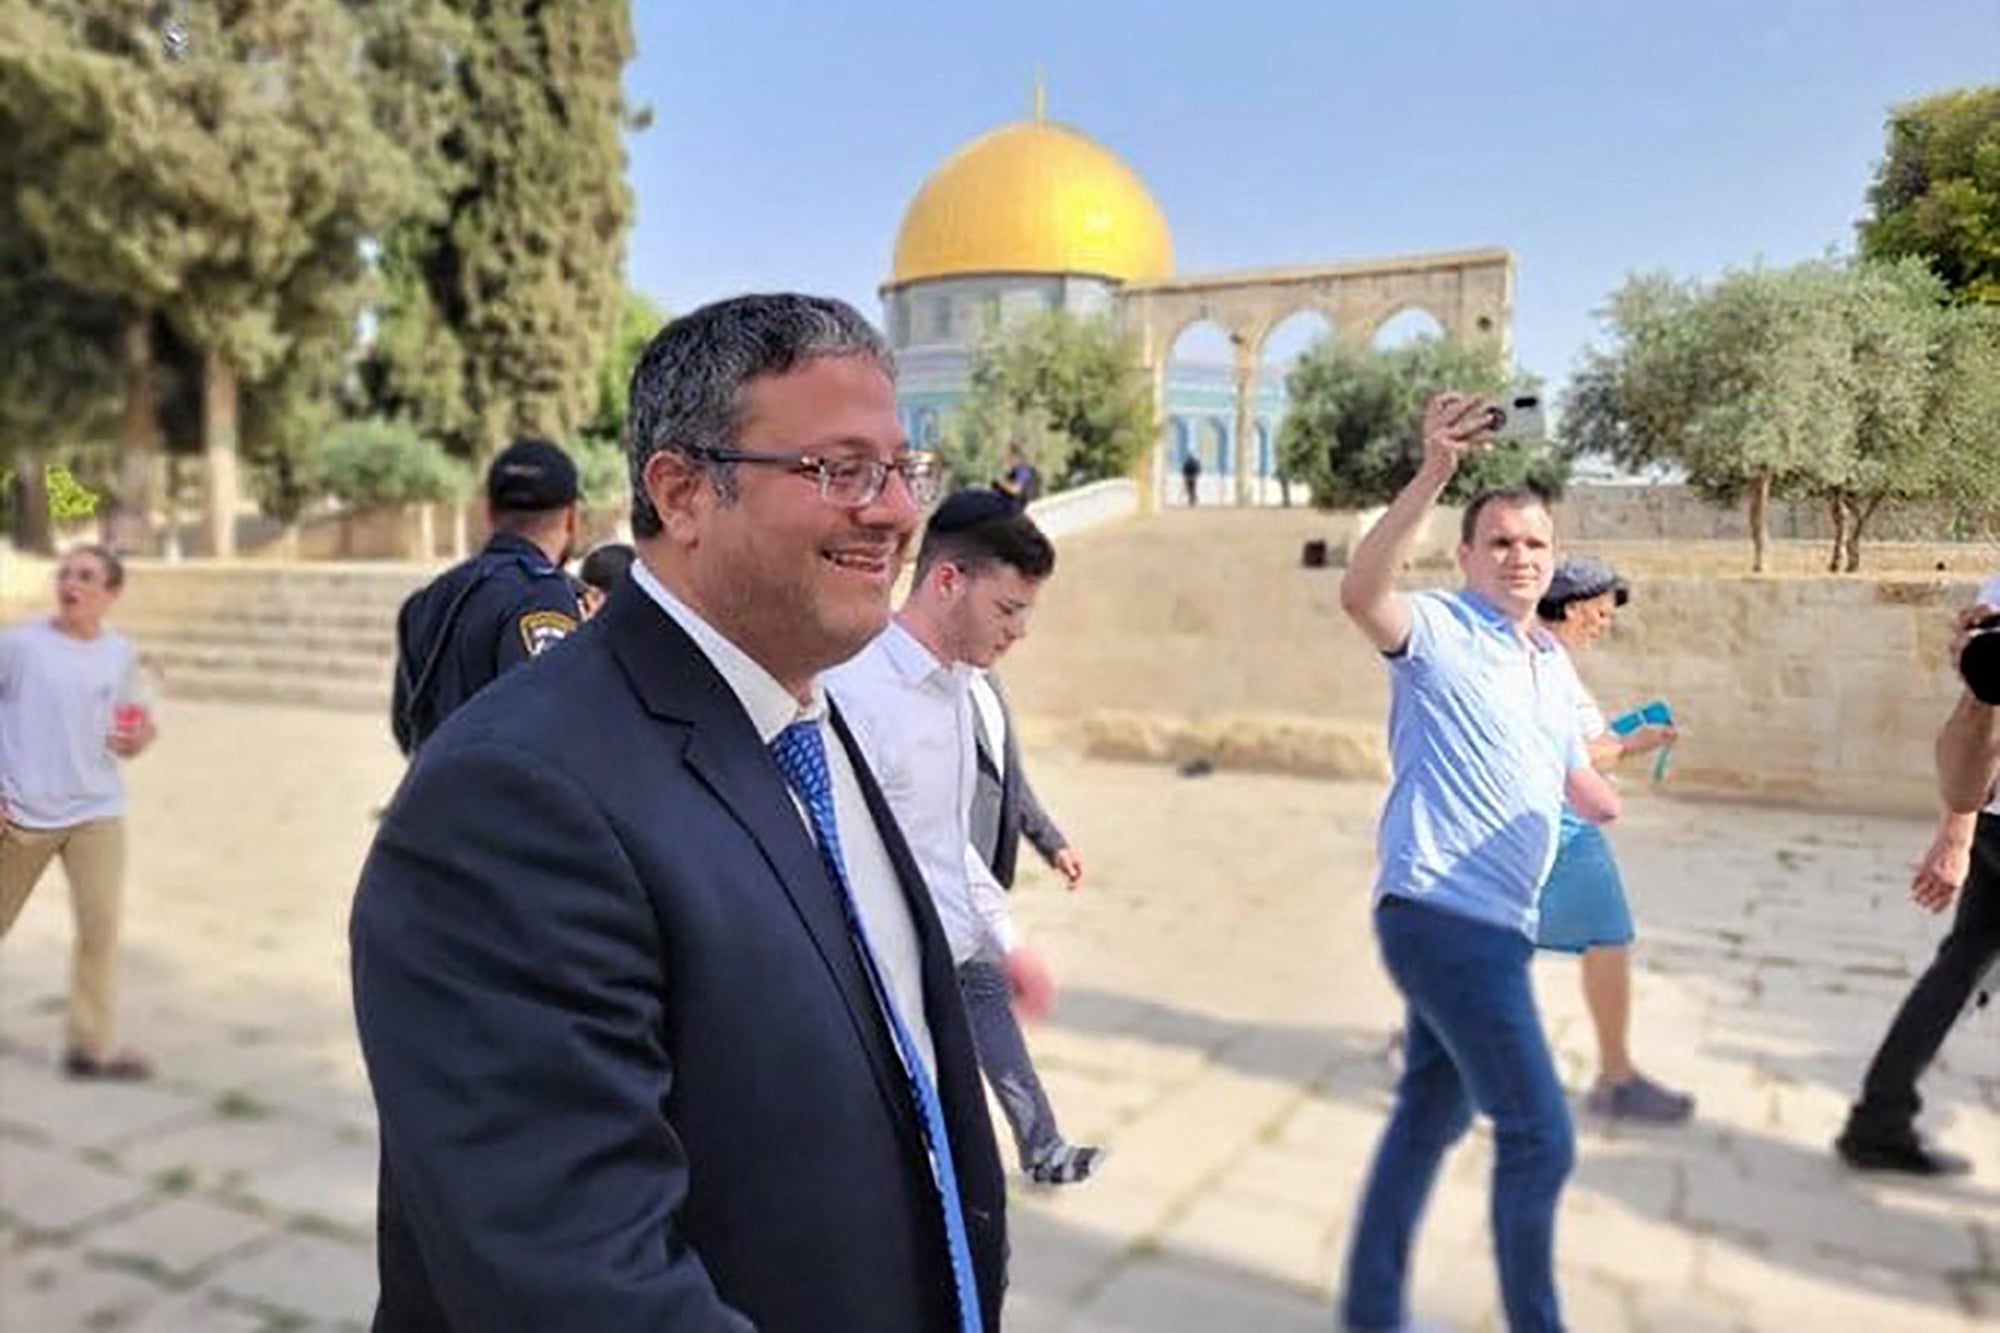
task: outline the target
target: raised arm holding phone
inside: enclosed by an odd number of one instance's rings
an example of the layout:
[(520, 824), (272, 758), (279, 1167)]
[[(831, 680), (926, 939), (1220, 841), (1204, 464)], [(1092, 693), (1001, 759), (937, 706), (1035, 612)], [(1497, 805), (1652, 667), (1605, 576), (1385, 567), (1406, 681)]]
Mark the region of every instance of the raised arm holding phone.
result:
[(1389, 730), (1393, 777), (1381, 820), (1373, 921), (1386, 970), (1406, 1001), (1404, 1074), (1366, 1188), (1346, 1268), (1342, 1317), (1351, 1328), (1397, 1328), (1406, 1325), (1407, 1262), (1418, 1220), (1446, 1149), (1470, 1127), (1475, 1110), (1492, 1119), (1496, 1149), (1492, 1226), (1508, 1327), (1515, 1331), (1561, 1329), (1553, 1270), (1553, 1219), (1574, 1150), (1567, 1106), (1537, 1011), (1528, 970), (1536, 927), (1538, 890), (1553, 860), (1564, 797), (1580, 817), (1595, 824), (1619, 814), (1618, 793), (1593, 766), (1577, 722), (1578, 684), (1558, 645), (1535, 625), (1537, 604), (1550, 587), (1555, 555), (1553, 519), (1539, 494), (1507, 488), (1477, 495), (1463, 510), (1458, 554), (1464, 585), (1456, 591), (1399, 592), (1393, 583), (1426, 513), (1442, 496), (1466, 455), (1490, 444), (1496, 424), (1486, 399), (1447, 392), (1423, 410), (1423, 458), (1416, 474), (1354, 551), (1340, 592), (1342, 609), (1384, 657), (1393, 686)]

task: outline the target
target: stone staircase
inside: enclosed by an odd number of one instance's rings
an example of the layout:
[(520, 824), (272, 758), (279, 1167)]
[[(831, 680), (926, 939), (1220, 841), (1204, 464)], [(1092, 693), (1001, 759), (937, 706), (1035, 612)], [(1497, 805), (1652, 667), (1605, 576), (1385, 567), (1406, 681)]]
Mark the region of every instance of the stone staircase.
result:
[(249, 561), (181, 564), (138, 561), (129, 564), (127, 585), (113, 613), (113, 623), (133, 637), (169, 698), (278, 703), (387, 714), (393, 669), (395, 615), (404, 596), (435, 572), (436, 566), (408, 564), (281, 564)]

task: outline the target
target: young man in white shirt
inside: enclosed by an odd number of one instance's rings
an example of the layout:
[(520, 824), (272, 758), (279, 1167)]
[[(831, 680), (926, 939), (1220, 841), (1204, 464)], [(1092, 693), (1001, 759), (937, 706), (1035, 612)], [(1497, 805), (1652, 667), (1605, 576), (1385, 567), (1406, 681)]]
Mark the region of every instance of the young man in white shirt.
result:
[(1009, 918), (1003, 889), (971, 839), (978, 725), (971, 687), (976, 670), (990, 667), (1023, 635), (1040, 586), (1054, 569), (1055, 550), (1014, 499), (996, 490), (971, 489), (947, 497), (926, 525), (911, 591), (889, 626), (853, 659), (825, 675), (826, 683), (878, 780), (923, 874), (948, 935), (980, 1062), (1011, 1124), (1024, 1172), (1040, 1184), (1071, 1184), (1087, 1179), (1103, 1157), (1102, 1149), (1065, 1142), (1026, 1048), (1015, 1012), (1035, 1020), (1052, 1008), (1054, 981), (1042, 958), (1020, 942)]
[(114, 1040), (115, 970), (125, 856), (124, 814), (126, 799), (118, 764), (143, 752), (155, 735), (137, 654), (128, 638), (105, 625), (105, 617), (123, 584), (123, 565), (108, 548), (85, 544), (66, 553), (56, 570), (56, 613), (0, 630), (0, 939), (7, 934), (30, 893), (53, 860), (61, 858), (71, 888), (77, 936), (67, 1023), (66, 1073), (75, 1078), (143, 1079), (152, 1072), (145, 1059), (117, 1049)]

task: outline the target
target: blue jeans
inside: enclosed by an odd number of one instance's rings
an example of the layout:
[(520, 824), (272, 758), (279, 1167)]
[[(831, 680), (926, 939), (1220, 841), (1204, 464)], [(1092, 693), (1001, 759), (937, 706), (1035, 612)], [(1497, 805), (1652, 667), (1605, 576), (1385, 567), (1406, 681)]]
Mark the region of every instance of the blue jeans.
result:
[(1532, 944), (1524, 935), (1391, 896), (1376, 907), (1375, 924), (1384, 964), (1407, 1002), (1405, 1066), (1393, 1113), (1374, 1160), (1348, 1258), (1342, 1318), (1355, 1330), (1396, 1330), (1404, 1324), (1408, 1262), (1413, 1236), (1444, 1154), (1469, 1129), (1475, 1107), (1493, 1121), (1495, 1142), (1491, 1224), (1508, 1329), (1513, 1333), (1558, 1333), (1562, 1327), (1553, 1273), (1553, 1233), (1558, 1196), (1573, 1163), (1574, 1141), (1566, 1102), (1538, 1016), (1529, 975)]

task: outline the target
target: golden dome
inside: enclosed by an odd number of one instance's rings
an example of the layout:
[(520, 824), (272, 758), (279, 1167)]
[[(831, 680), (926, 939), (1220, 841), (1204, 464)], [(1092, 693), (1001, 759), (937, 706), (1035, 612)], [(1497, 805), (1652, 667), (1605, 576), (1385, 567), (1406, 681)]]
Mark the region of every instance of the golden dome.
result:
[(1164, 217), (1140, 179), (1115, 155), (1082, 132), (1060, 123), (1038, 119), (1002, 125), (957, 151), (923, 185), (904, 216), (895, 245), (890, 286), (949, 275), (992, 273), (1077, 273), (1127, 282), (1168, 278), (1173, 272), (1172, 240)]

